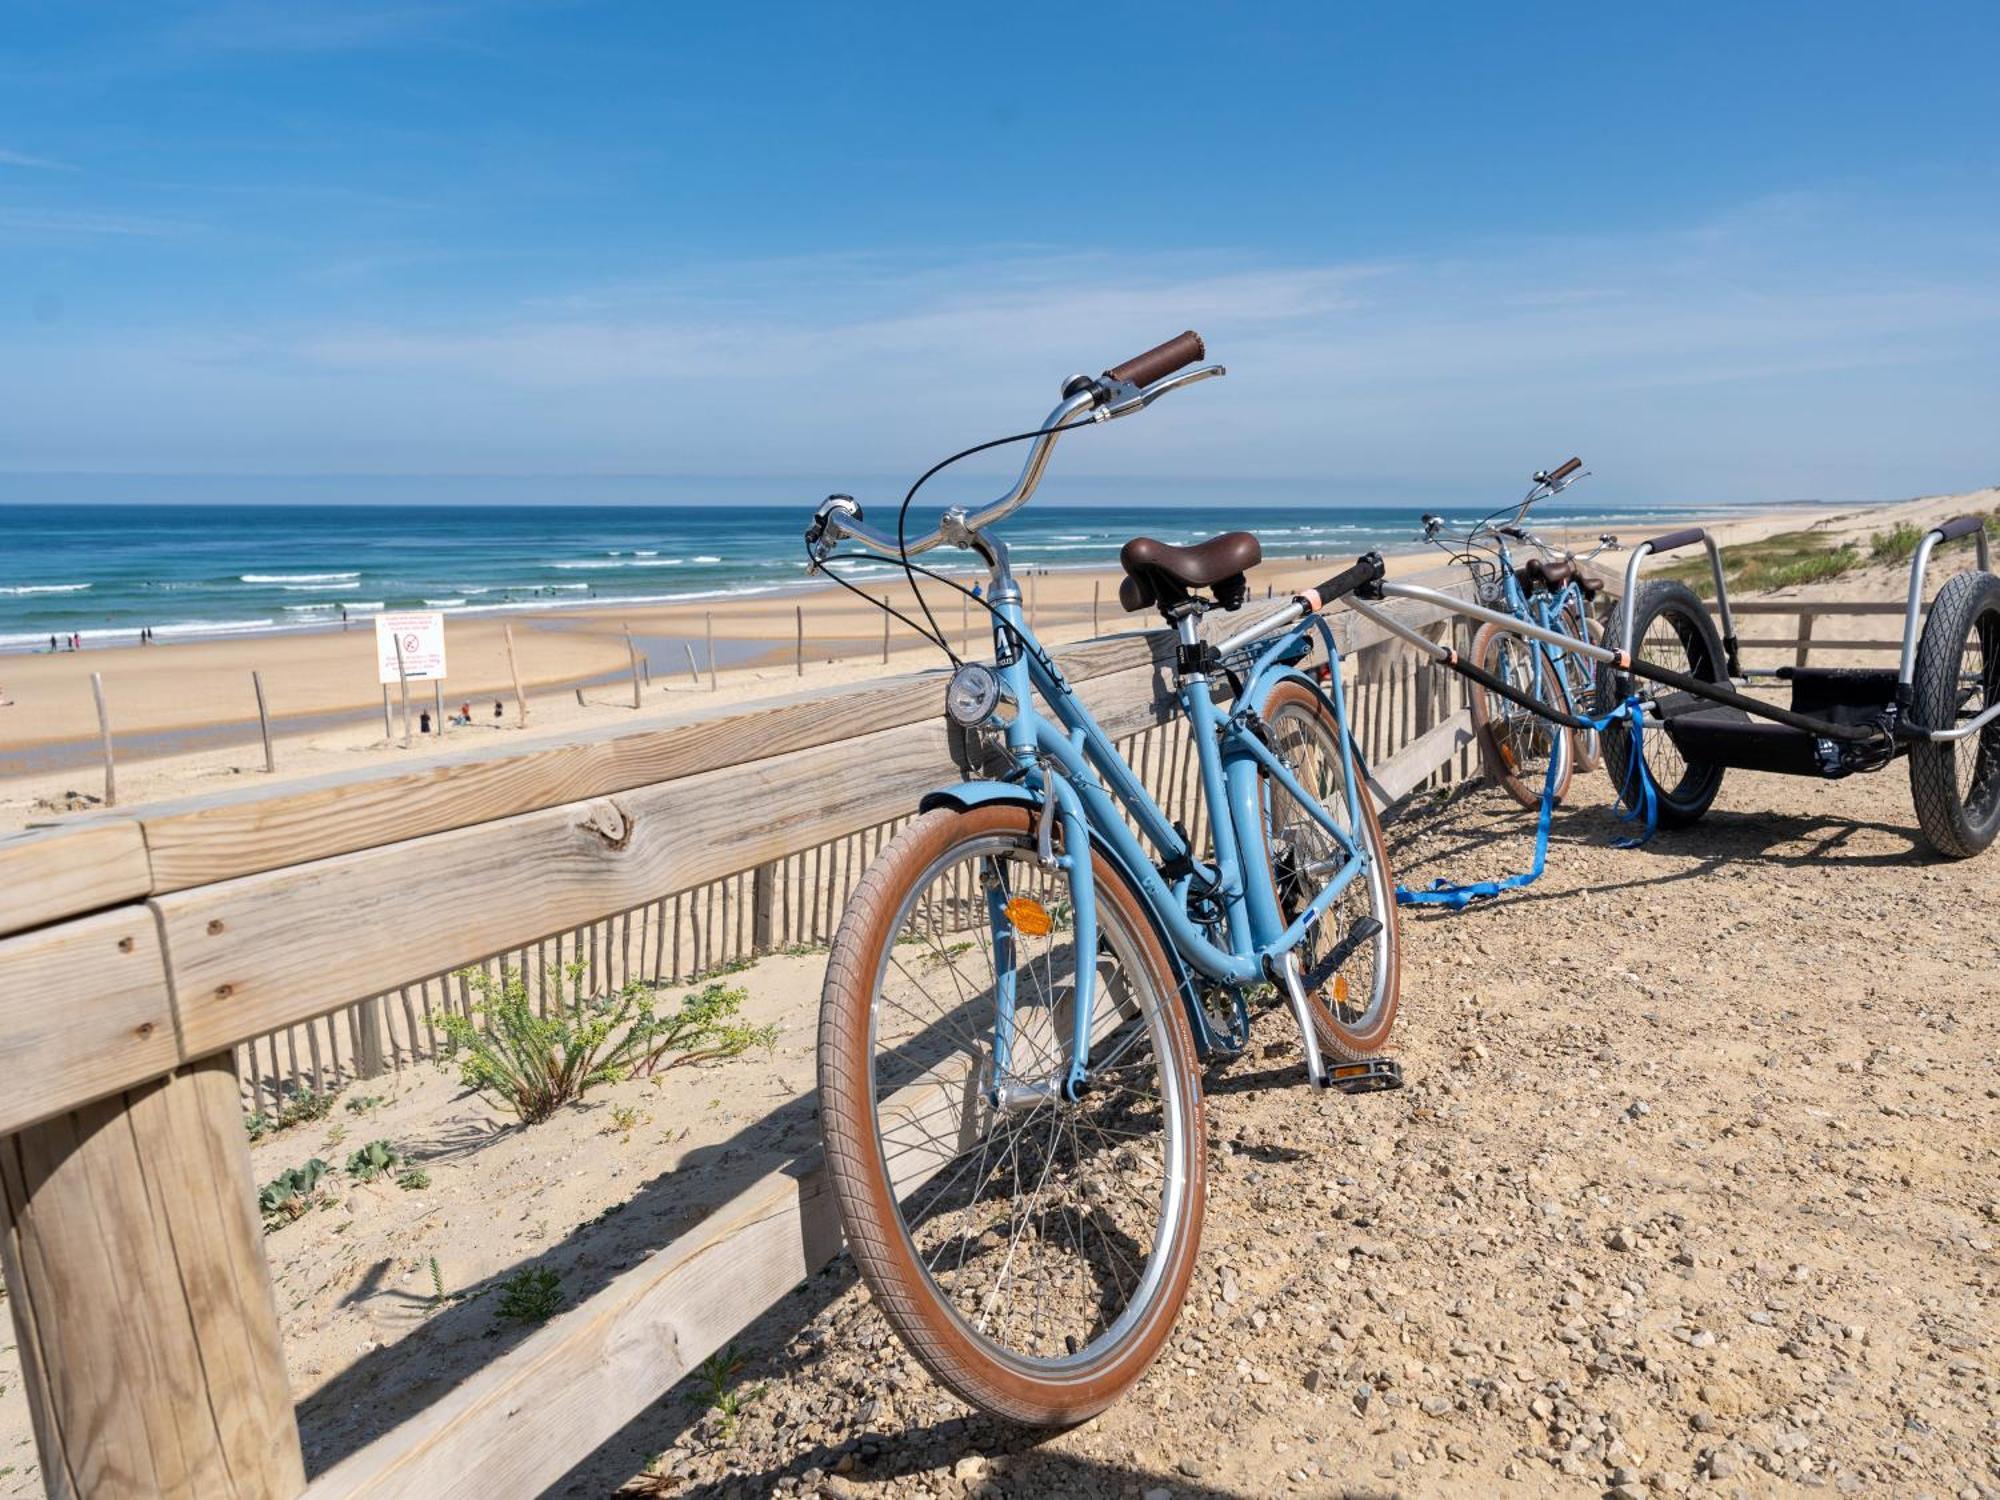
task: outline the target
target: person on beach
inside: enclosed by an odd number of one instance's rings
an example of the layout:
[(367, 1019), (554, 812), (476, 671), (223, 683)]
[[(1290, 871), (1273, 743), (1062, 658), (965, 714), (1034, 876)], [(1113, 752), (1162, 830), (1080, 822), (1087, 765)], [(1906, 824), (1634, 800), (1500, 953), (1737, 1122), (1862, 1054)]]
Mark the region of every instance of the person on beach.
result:
[(421, 710), (419, 717), (419, 727), (420, 733), (427, 736), (431, 733), (431, 715), (429, 710)]
[(58, 648), (56, 635), (52, 633), (49, 639), (49, 649), (52, 654), (56, 652)]
[(493, 707), (493, 717), (496, 722), (501, 720), (503, 716), (502, 702), (496, 698)]

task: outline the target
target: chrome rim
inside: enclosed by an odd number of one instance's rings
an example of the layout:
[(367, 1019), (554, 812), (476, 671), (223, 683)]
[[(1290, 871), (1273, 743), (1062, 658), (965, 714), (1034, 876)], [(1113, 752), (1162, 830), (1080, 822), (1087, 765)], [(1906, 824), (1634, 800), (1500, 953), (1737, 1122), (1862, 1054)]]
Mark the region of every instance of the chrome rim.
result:
[[(1075, 1103), (1059, 1098), (1071, 1048), (1076, 962), (1066, 876), (1041, 869), (1030, 839), (996, 834), (955, 845), (924, 871), (897, 914), (894, 941), (882, 957), (871, 1002), (869, 1083), (882, 1171), (894, 1187), (902, 1233), (942, 1307), (995, 1358), (1039, 1378), (1088, 1365), (1125, 1340), (1161, 1289), (1190, 1186), (1183, 1081), (1173, 1068), (1168, 1018), (1137, 939), (1112, 903), (1100, 898), (1089, 1090)], [(996, 944), (986, 896), (989, 878), (1007, 895), (1037, 902), (1050, 925), (1041, 936), (1010, 922), (1016, 995), (1008, 1076), (996, 1077)]]

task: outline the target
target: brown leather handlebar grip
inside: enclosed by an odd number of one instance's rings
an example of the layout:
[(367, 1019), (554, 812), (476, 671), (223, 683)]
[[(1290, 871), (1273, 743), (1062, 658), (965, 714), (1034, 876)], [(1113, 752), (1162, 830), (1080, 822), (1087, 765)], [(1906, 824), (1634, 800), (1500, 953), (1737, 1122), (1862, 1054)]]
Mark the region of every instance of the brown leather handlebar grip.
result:
[(1198, 333), (1189, 330), (1139, 355), (1103, 372), (1106, 379), (1144, 387), (1204, 358), (1206, 352), (1204, 342)]
[(1558, 482), (1577, 470), (1581, 467), (1581, 459), (1574, 456), (1559, 467), (1548, 473), (1547, 478), (1550, 482)]

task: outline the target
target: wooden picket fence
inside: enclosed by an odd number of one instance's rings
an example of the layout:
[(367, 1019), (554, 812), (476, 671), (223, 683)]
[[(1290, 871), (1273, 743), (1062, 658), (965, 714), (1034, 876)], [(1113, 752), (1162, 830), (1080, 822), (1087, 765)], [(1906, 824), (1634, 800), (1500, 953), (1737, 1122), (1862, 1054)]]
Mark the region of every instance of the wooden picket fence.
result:
[[(761, 951), (826, 941), (854, 880), (927, 790), (952, 777), (934, 672), (746, 706), (699, 723), (622, 728), (134, 809), (0, 842), (0, 1254), (45, 1478), (52, 1495), (100, 1497), (483, 1497), (540, 1493), (840, 1250), (838, 1219), (818, 1156), (775, 1162), (750, 1188), (387, 1432), (307, 1482), (251, 1175), (242, 1111), (296, 1087), (329, 1088), (366, 1070), (418, 1063), (436, 1050), (436, 1018), (469, 999), (455, 975), (469, 965), (538, 970), (580, 956), (602, 983), (688, 979)], [(1358, 735), (1383, 802), (1470, 770), (1468, 715), (1456, 683), (1353, 616), (1339, 619)], [(1065, 673), (1170, 809), (1191, 814), (1191, 757), (1169, 711), (1170, 637), (1154, 632), (1091, 641), (1059, 652)], [(1399, 603), (1396, 613), (1433, 632), (1454, 628), (1443, 612)]]

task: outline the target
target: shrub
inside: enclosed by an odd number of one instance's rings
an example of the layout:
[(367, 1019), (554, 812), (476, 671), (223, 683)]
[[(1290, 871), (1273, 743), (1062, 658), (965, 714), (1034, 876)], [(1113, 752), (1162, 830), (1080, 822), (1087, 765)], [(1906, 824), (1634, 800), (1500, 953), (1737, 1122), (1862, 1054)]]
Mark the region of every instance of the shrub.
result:
[(1897, 522), (1887, 533), (1875, 533), (1870, 539), (1870, 559), (1877, 563), (1904, 563), (1913, 555), (1926, 530), (1908, 522)]
[(299, 1217), (325, 1200), (320, 1182), (331, 1170), (326, 1162), (314, 1157), (300, 1166), (288, 1168), (260, 1189), (258, 1202), (267, 1232)]
[(372, 1181), (403, 1162), (402, 1154), (392, 1142), (382, 1138), (358, 1149), (348, 1157), (345, 1167), (346, 1176), (358, 1182)]
[(256, 1112), (246, 1118), (246, 1129), (253, 1142), (268, 1135), (295, 1125), (323, 1119), (331, 1110), (336, 1097), (336, 1091), (321, 1093), (308, 1089), (295, 1088), (282, 1096), (278, 1108), (274, 1113)]
[(384, 1102), (382, 1096), (364, 1095), (349, 1099), (344, 1107), (350, 1112), (359, 1114), (368, 1112), (380, 1107)]
[(399, 1174), (396, 1179), (397, 1186), (406, 1191), (418, 1191), (430, 1187), (430, 1177), (423, 1167), (410, 1167)]
[(744, 989), (711, 982), (699, 991), (685, 995), (678, 1009), (665, 1017), (649, 1018), (647, 1050), (634, 1071), (647, 1076), (678, 1065), (735, 1056), (758, 1044), (768, 1049), (776, 1042), (776, 1026), (757, 1027), (734, 1019), (749, 996)]
[(473, 1016), (445, 1015), (440, 1023), (447, 1039), (439, 1065), (458, 1067), (461, 1082), (510, 1106), (524, 1123), (538, 1123), (598, 1085), (685, 1062), (733, 1055), (758, 1042), (774, 1042), (775, 1028), (757, 1028), (730, 1021), (747, 996), (717, 983), (686, 997), (677, 1011), (665, 1017), (655, 1015), (655, 989), (637, 981), (606, 997), (585, 994), (586, 965), (579, 960), (547, 974), (552, 993), (547, 1014), (538, 1013), (519, 971), (503, 970), (498, 980), (480, 971), (465, 971), (463, 977), (478, 994)]
[(562, 1299), (559, 1278), (550, 1270), (524, 1267), (503, 1283), (496, 1311), (499, 1317), (526, 1325), (534, 1325), (545, 1321), (560, 1307)]

